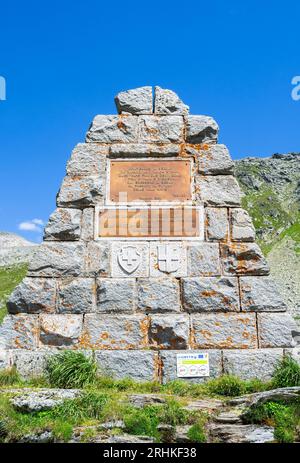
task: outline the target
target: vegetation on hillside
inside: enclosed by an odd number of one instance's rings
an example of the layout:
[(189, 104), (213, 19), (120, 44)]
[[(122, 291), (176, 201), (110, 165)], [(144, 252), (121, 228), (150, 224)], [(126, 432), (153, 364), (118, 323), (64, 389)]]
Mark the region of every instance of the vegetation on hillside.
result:
[[(80, 438), (82, 442), (89, 441), (102, 432), (101, 423), (110, 422), (116, 423), (113, 433), (120, 433), (124, 432), (135, 435), (147, 435), (159, 442), (169, 438), (158, 428), (159, 424), (174, 426), (189, 425), (188, 436), (194, 442), (203, 442), (207, 441), (206, 424), (210, 418), (205, 412), (186, 409), (185, 407), (189, 400), (212, 397), (220, 399), (271, 389), (276, 387), (299, 385), (300, 367), (291, 357), (287, 356), (277, 365), (274, 378), (268, 382), (262, 382), (257, 380), (247, 381), (228, 375), (199, 384), (195, 384), (178, 380), (163, 384), (152, 382), (139, 383), (130, 379), (116, 380), (112, 378), (96, 374), (96, 364), (93, 357), (84, 358), (82, 353), (73, 351), (56, 354), (48, 363), (45, 378), (36, 378), (28, 381), (22, 380), (14, 369), (0, 371), (0, 442), (18, 442), (28, 436), (50, 431), (53, 439), (68, 442), (78, 429), (85, 429)], [(21, 388), (58, 387), (57, 379), (60, 372), (62, 374), (65, 387), (75, 387), (84, 383), (82, 394), (74, 399), (69, 399), (49, 410), (31, 413), (17, 411), (10, 402), (12, 386)], [(245, 418), (246, 422), (267, 424), (275, 427), (275, 439), (280, 442), (291, 442), (297, 438), (297, 430), (300, 425), (300, 405), (297, 398), (294, 402), (268, 402), (251, 410)], [(166, 400), (162, 403), (136, 407), (130, 401), (130, 395), (139, 393), (158, 393)], [(119, 428), (117, 422), (123, 421), (123, 429)], [(83, 367), (78, 370), (78, 363), (83, 363)]]

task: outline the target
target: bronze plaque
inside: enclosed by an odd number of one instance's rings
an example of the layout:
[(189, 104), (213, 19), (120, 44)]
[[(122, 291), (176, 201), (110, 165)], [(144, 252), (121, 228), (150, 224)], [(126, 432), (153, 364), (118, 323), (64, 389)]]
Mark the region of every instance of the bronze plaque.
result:
[(150, 161), (146, 160), (136, 161), (118, 161), (110, 162), (110, 195), (109, 199), (114, 202), (153, 201), (184, 201), (191, 200), (191, 165), (190, 161), (180, 160), (160, 160)]
[(197, 238), (200, 234), (199, 209), (194, 207), (186, 208), (182, 207), (172, 208), (160, 208), (136, 208), (132, 209), (120, 208), (105, 208), (99, 211), (99, 217), (98, 236), (102, 238), (126, 237), (139, 238), (156, 238), (169, 237)]

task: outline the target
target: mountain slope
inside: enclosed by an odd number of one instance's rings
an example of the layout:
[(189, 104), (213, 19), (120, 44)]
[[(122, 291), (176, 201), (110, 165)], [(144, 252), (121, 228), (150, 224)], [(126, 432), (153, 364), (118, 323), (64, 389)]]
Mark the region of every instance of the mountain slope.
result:
[(252, 216), (257, 233), (257, 239), (267, 257), (271, 270), (271, 274), (276, 281), (290, 309), (295, 315), (300, 316), (300, 153), (290, 153), (288, 154), (275, 154), (269, 158), (245, 158), (234, 162), (236, 175), (244, 193), (242, 203)]
[(9, 267), (21, 264), (28, 261), (36, 245), (36, 244), (25, 239), (13, 233), (4, 232), (0, 232), (0, 267)]

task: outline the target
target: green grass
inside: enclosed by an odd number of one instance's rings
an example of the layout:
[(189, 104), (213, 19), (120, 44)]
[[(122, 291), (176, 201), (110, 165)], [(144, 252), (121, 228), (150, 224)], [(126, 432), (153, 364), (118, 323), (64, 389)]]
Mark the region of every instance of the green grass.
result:
[(8, 369), (0, 370), (0, 386), (13, 386), (17, 384), (23, 384), (23, 382), (18, 373), (15, 367)]
[(82, 388), (95, 383), (97, 375), (97, 366), (94, 357), (86, 357), (83, 353), (72, 351), (66, 351), (48, 358), (46, 368), (46, 376), (51, 386), (61, 388)]
[(204, 425), (205, 421), (203, 419), (199, 419), (198, 422), (192, 425), (187, 434), (190, 440), (194, 443), (205, 443), (207, 439), (206, 438), (205, 430), (204, 429)]
[[(75, 427), (91, 426), (82, 437), (83, 442), (93, 438), (100, 424), (106, 421), (123, 420), (125, 424), (125, 431), (131, 434), (152, 436), (157, 442), (173, 438), (157, 430), (159, 423), (174, 426), (189, 424), (189, 437), (194, 442), (206, 442), (205, 423), (208, 418), (204, 413), (187, 411), (184, 407), (188, 399), (209, 397), (226, 398), (266, 390), (277, 387), (300, 385), (300, 366), (289, 355), (276, 365), (273, 379), (267, 383), (257, 380), (245, 381), (232, 375), (225, 375), (200, 384), (195, 384), (179, 380), (163, 384), (152, 382), (139, 383), (127, 378), (119, 380), (99, 375), (94, 357), (85, 357), (83, 353), (74, 351), (65, 351), (49, 357), (46, 378), (35, 378), (26, 381), (21, 379), (14, 368), (0, 372), (0, 386), (8, 388), (12, 386), (23, 387), (45, 387), (50, 386), (64, 388), (82, 388), (82, 395), (72, 400), (67, 400), (50, 411), (28, 414), (15, 411), (9, 401), (9, 388), (7, 394), (0, 394), (0, 439), (11, 442), (18, 441), (25, 435), (38, 432), (51, 431), (55, 439), (62, 441), (69, 441)], [(295, 439), (297, 427), (299, 423), (299, 404), (280, 404), (265, 404), (251, 411), (246, 418), (247, 422), (268, 423), (275, 427), (275, 438), (280, 442), (289, 442)], [(128, 395), (134, 393), (152, 393), (162, 393), (165, 398), (165, 403), (136, 408), (128, 400)]]
[(263, 424), (274, 427), (274, 436), (277, 442), (284, 443), (289, 443), (294, 442), (297, 434), (300, 423), (300, 402), (296, 400), (294, 404), (286, 404), (275, 402), (270, 402), (260, 405), (249, 411), (245, 417), (245, 422), (250, 423)]
[(7, 313), (6, 307), (5, 305), (8, 298), (11, 293), (16, 286), (22, 281), (25, 276), (27, 272), (27, 265), (23, 265), (17, 266), (10, 268), (0, 268), (0, 324), (2, 323), (3, 319)]
[(272, 386), (275, 388), (287, 387), (300, 386), (300, 366), (297, 361), (293, 359), (290, 355), (286, 355), (282, 360), (278, 362), (275, 369), (272, 380)]

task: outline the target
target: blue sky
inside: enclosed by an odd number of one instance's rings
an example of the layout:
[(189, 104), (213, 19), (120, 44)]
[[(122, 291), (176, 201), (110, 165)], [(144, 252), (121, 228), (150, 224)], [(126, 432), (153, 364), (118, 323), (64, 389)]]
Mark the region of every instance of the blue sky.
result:
[[(0, 153), (1, 157), (0, 208), (0, 230), (16, 232), (32, 240), (40, 240), (39, 227), (55, 208), (55, 197), (65, 171), (65, 165), (75, 144), (84, 140), (85, 133), (94, 115), (98, 113), (115, 113), (113, 97), (118, 91), (144, 85), (157, 85), (175, 90), (190, 107), (193, 114), (207, 114), (215, 117), (221, 127), (220, 141), (228, 146), (234, 159), (249, 156), (268, 156), (275, 152), (300, 151), (300, 102), (291, 99), (292, 77), (300, 75), (299, 44), (300, 1), (285, 2), (269, 1), (217, 1), (211, 2), (199, 0), (180, 2), (175, 0), (143, 2), (139, 1), (57, 1), (45, 2), (29, 1), (0, 2), (0, 76), (6, 77), (7, 99), (0, 102)], [(36, 231), (19, 230), (20, 223), (34, 221)]]

